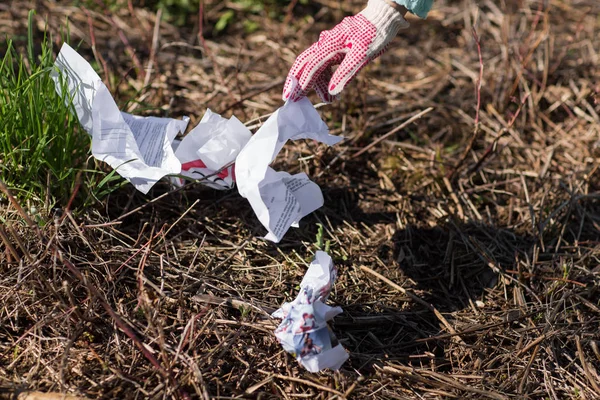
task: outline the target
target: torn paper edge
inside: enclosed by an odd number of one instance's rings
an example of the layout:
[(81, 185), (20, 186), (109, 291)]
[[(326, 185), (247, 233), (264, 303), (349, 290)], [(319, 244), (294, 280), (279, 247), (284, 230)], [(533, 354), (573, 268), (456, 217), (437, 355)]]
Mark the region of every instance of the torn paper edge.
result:
[(259, 220), (267, 230), (266, 239), (278, 243), (291, 226), (297, 226), (300, 219), (324, 205), (322, 193), (319, 187), (304, 174), (291, 175), (284, 172), (276, 172), (269, 166), (288, 140), (311, 139), (330, 145), (338, 143), (344, 138), (330, 135), (327, 127), (314, 107), (306, 97), (296, 102), (288, 101), (267, 119), (242, 150), (236, 160), (236, 169), (237, 185), (240, 195), (247, 198)]

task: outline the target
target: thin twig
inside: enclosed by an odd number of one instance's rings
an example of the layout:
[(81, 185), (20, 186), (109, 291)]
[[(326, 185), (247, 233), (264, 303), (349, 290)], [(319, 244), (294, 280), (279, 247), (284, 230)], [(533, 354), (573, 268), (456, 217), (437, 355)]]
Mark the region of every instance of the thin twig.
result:
[[(415, 294), (411, 291), (403, 288), (387, 278), (368, 267), (364, 266), (360, 266), (360, 269), (373, 275), (386, 283), (391, 286), (395, 289), (408, 296), (414, 301), (424, 306), (429, 310), (434, 313), (437, 318), (448, 330), (451, 334), (456, 335), (457, 333), (456, 331), (441, 313), (432, 305), (428, 303)], [(465, 342), (458, 336), (456, 337), (463, 343)]]
[[(37, 225), (31, 219), (18, 204), (2, 180), (0, 180), (0, 190), (2, 190), (12, 204), (17, 205), (17, 209), (27, 223), (29, 228), (33, 229), (37, 234), (40, 241), (47, 244), (60, 261), (86, 288), (92, 296), (98, 300), (107, 313), (119, 328), (123, 332), (128, 336), (144, 356), (157, 370), (166, 380), (177, 386), (174, 378), (168, 371), (163, 368), (161, 364), (148, 349), (145, 345), (139, 338), (133, 329), (128, 323), (124, 321), (118, 313), (112, 309), (102, 294), (70, 260), (66, 257), (58, 246), (52, 242), (48, 241)], [(185, 398), (189, 397), (181, 390), (179, 390), (180, 395)]]
[(496, 150), (497, 144), (501, 138), (505, 136), (510, 130), (514, 124), (524, 105), (529, 96), (528, 92), (523, 98), (519, 107), (509, 122), (507, 126), (502, 129), (493, 141), (488, 147), (482, 156), (477, 162), (469, 171), (470, 174), (479, 170), (486, 159)]
[(276, 378), (294, 382), (309, 386), (331, 393), (335, 394), (341, 398), (345, 398), (344, 394), (332, 388), (322, 385), (318, 384), (314, 382), (302, 379), (284, 375), (278, 374), (273, 374), (267, 371), (264, 371), (259, 369), (258, 372), (269, 376), (273, 378)]
[(277, 86), (282, 85), (285, 81), (285, 79), (280, 79), (267, 85), (263, 88), (249, 94), (243, 97), (239, 100), (230, 105), (228, 105), (223, 109), (218, 112), (222, 114), (240, 105), (244, 102), (258, 95), (268, 91)]
[(353, 158), (357, 157), (364, 153), (382, 141), (386, 139), (390, 136), (400, 131), (413, 122), (419, 119), (430, 112), (435, 108), (430, 107), (418, 113), (397, 127), (388, 132), (371, 143), (359, 151), (355, 153), (352, 157)]
[(94, 29), (94, 25), (92, 17), (88, 9), (84, 7), (80, 7), (86, 15), (89, 28), (92, 52), (97, 61), (99, 61), (102, 66), (105, 77), (104, 81), (109, 91), (112, 91), (111, 86), (111, 81), (108, 66), (104, 58), (101, 53), (97, 51), (96, 42), (96, 38)]
[(472, 149), (479, 135), (481, 100), (481, 89), (483, 77), (484, 67), (480, 41), (478, 35), (474, 27), (473, 26), (472, 32), (477, 48), (479, 60), (479, 75), (476, 84), (476, 96), (477, 100), (476, 109), (476, 114), (474, 124), (475, 124), (473, 133), (467, 145), (455, 167), (447, 175), (448, 180), (453, 180)]

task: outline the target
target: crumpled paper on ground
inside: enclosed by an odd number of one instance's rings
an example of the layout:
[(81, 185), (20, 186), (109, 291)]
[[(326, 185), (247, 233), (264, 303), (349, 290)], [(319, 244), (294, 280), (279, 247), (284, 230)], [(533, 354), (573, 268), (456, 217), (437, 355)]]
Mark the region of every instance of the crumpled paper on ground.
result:
[(311, 372), (318, 372), (327, 368), (337, 370), (349, 357), (347, 352), (337, 340), (327, 323), (335, 316), (343, 312), (340, 307), (331, 307), (325, 304), (337, 277), (337, 270), (330, 256), (322, 251), (317, 251), (316, 255), (300, 285), (300, 291), (295, 300), (289, 303), (284, 303), (272, 316), (283, 320), (275, 331), (275, 335), (285, 350), (295, 356), (298, 362)]
[[(288, 140), (311, 139), (333, 146), (344, 138), (329, 134), (328, 128), (307, 98), (295, 102), (289, 101), (271, 116), (254, 135), (236, 118), (227, 119), (208, 110), (199, 124), (181, 140), (175, 140), (176, 134), (185, 132), (189, 119), (177, 120), (169, 118), (141, 117), (121, 112), (104, 84), (87, 61), (68, 45), (64, 44), (54, 65), (66, 76), (68, 93), (64, 95), (66, 103), (73, 105), (82, 127), (92, 136), (92, 154), (98, 159), (107, 163), (143, 193), (147, 193), (156, 182), (167, 175), (181, 175), (169, 178), (177, 187), (185, 184), (184, 178), (201, 179), (202, 183), (216, 189), (231, 189), (237, 179), (238, 192), (249, 201), (259, 220), (267, 229), (266, 239), (279, 242), (291, 226), (298, 226), (300, 219), (322, 206), (323, 198), (320, 188), (303, 173), (293, 175), (282, 171), (277, 172), (269, 166)], [(57, 93), (63, 90), (57, 70), (53, 74)]]
[[(229, 119), (224, 118), (208, 109), (199, 124), (180, 141), (174, 142), (175, 154), (182, 166), (180, 174), (193, 179), (205, 179), (202, 183), (215, 189), (223, 190), (233, 188), (235, 179), (233, 167), (233, 163), (241, 150), (248, 142), (252, 135), (249, 129), (234, 116)], [(176, 186), (181, 186), (185, 183), (184, 179), (173, 176), (172, 181)]]
[(174, 154), (172, 143), (177, 134), (186, 130), (189, 119), (178, 120), (169, 118), (141, 117), (122, 112), (118, 108), (108, 89), (87, 61), (66, 43), (62, 47), (54, 66), (63, 73), (69, 93), (62, 94), (63, 87), (58, 71), (51, 72), (56, 90), (64, 98), (67, 105), (72, 105), (84, 130), (92, 137), (92, 153), (94, 157), (107, 163), (143, 193), (147, 193), (156, 182), (167, 174), (178, 174), (181, 170), (181, 164)]
[(272, 115), (252, 137), (236, 158), (235, 171), (239, 193), (249, 201), (260, 222), (267, 228), (268, 232), (265, 238), (278, 243), (291, 226), (298, 226), (300, 219), (324, 205), (321, 189), (303, 173), (292, 175), (286, 172), (277, 172), (269, 166), (288, 140), (311, 139), (330, 145), (338, 143), (344, 138), (328, 134), (329, 130), (312, 104), (306, 97), (296, 102), (289, 101)]

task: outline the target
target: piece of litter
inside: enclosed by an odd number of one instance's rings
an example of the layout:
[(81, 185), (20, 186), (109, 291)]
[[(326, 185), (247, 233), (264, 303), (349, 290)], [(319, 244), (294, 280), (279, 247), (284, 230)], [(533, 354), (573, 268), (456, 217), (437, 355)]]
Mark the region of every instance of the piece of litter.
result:
[(59, 72), (66, 78), (68, 94), (64, 94), (65, 102), (73, 107), (83, 128), (92, 138), (92, 154), (98, 159), (107, 163), (141, 192), (146, 193), (161, 178), (171, 174), (170, 181), (177, 186), (185, 185), (185, 178), (201, 179), (202, 183), (216, 189), (231, 189), (236, 181), (240, 195), (247, 198), (259, 220), (267, 229), (266, 239), (279, 242), (291, 226), (297, 227), (301, 218), (323, 206), (323, 196), (320, 188), (303, 173), (292, 175), (284, 171), (277, 172), (269, 166), (288, 140), (311, 139), (332, 146), (344, 138), (332, 135), (311, 102), (306, 97), (296, 102), (289, 101), (271, 115), (255, 135), (235, 117), (228, 119), (207, 110), (200, 123), (181, 140), (175, 139), (178, 133), (184, 133), (190, 119), (177, 120), (169, 118), (145, 117), (134, 116), (120, 111), (107, 88), (88, 62), (67, 44), (63, 44), (55, 63), (56, 70), (52, 74), (57, 92), (61, 94), (63, 87)]
[(283, 320), (275, 331), (275, 335), (285, 350), (295, 356), (298, 362), (311, 372), (317, 372), (328, 368), (336, 370), (349, 358), (348, 354), (330, 329), (327, 322), (343, 311), (340, 307), (331, 307), (324, 304), (329, 295), (337, 276), (337, 270), (330, 256), (322, 251), (317, 251), (316, 255), (304, 277), (300, 285), (300, 292), (294, 301), (282, 305), (272, 316)]
[[(147, 193), (156, 182), (166, 175), (180, 173), (181, 165), (172, 148), (172, 143), (176, 135), (185, 132), (189, 119), (178, 120), (169, 118), (145, 117), (135, 116), (120, 111), (107, 88), (88, 62), (65, 42), (55, 62), (56, 70), (52, 72), (56, 90), (64, 98), (67, 105), (72, 105), (84, 130), (92, 137), (92, 154), (96, 158), (107, 163), (143, 193)], [(61, 94), (63, 87), (58, 70), (63, 73), (69, 93)]]
[[(229, 119), (224, 118), (208, 109), (199, 124), (180, 141), (174, 142), (175, 155), (182, 164), (181, 175), (194, 179), (206, 179), (203, 183), (215, 189), (230, 189), (234, 186), (233, 166), (227, 166), (234, 162), (241, 149), (246, 145), (252, 135), (249, 129), (245, 126), (234, 116)], [(179, 186), (185, 183), (182, 178), (173, 177), (172, 182)]]
[(259, 220), (269, 232), (265, 238), (278, 243), (290, 227), (298, 225), (300, 219), (324, 205), (321, 189), (303, 173), (292, 175), (286, 172), (276, 172), (269, 165), (274, 159), (288, 140), (311, 139), (330, 145), (338, 143), (344, 138), (328, 134), (329, 130), (312, 104), (306, 97), (296, 102), (288, 101), (270, 117), (253, 136), (237, 156), (235, 170), (239, 193), (249, 201)]

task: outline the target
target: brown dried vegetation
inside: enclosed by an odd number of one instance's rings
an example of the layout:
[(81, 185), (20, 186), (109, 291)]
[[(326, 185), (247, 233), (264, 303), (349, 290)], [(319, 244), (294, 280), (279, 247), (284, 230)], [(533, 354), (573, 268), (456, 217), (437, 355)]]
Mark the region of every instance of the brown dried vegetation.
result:
[[(412, 26), (395, 40), (389, 52), (360, 75), (338, 103), (319, 109), (332, 131), (348, 139), (332, 149), (299, 142), (288, 145), (276, 163), (284, 170), (306, 172), (324, 189), (325, 207), (305, 219), (278, 247), (259, 238), (263, 233), (247, 202), (234, 192), (220, 193), (194, 185), (171, 193), (165, 183), (145, 197), (128, 187), (110, 196), (102, 207), (76, 214), (66, 211), (41, 228), (26, 219), (26, 212), (2, 193), (0, 249), (0, 398), (24, 389), (100, 398), (487, 398), (600, 399), (600, 170), (600, 67), (600, 4), (595, 0), (504, 1), (438, 0), (427, 22), (411, 19)], [(347, 13), (359, 10), (363, 1), (314, 0), (310, 6), (292, 5), (284, 22), (238, 11), (227, 33), (213, 36), (212, 26), (228, 2), (206, 1), (201, 36), (196, 17), (183, 29), (157, 20), (156, 14), (134, 5), (110, 13), (41, 1), (0, 7), (0, 29), (13, 35), (24, 32), (28, 8), (37, 7), (39, 28), (57, 33), (68, 16), (73, 43), (83, 39), (81, 50), (90, 59), (95, 57), (116, 96), (129, 111), (172, 116), (187, 114), (196, 123), (206, 107), (256, 125), (279, 106), (283, 79), (296, 54)], [(331, 301), (345, 310), (333, 327), (352, 357), (339, 373), (306, 374), (277, 344), (271, 332), (278, 323), (267, 314), (293, 296), (315, 248), (316, 223), (321, 223), (340, 272)], [(431, 107), (421, 118), (364, 149), (414, 115)], [(246, 17), (260, 24), (257, 31), (248, 35), (240, 23)]]

